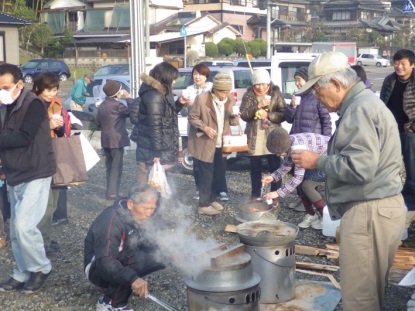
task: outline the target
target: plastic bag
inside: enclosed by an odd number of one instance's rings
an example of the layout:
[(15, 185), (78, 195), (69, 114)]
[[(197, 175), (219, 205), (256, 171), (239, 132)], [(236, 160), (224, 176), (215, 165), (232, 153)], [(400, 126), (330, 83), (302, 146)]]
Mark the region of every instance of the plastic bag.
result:
[(170, 198), (170, 197), (172, 193), (171, 189), (167, 181), (166, 174), (164, 169), (160, 162), (155, 162), (149, 174), (149, 176), (148, 183), (153, 187), (159, 192), (160, 192), (162, 197), (165, 198)]

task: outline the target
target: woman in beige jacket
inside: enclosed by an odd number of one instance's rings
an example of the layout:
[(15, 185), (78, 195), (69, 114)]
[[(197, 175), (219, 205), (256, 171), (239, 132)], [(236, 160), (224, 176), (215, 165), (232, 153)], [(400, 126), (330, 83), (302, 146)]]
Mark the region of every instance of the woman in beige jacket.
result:
[(224, 175), (226, 171), (226, 159), (222, 153), (223, 136), (231, 134), (230, 125), (239, 125), (239, 115), (233, 115), (233, 108), (235, 101), (230, 91), (233, 87), (233, 83), (231, 78), (227, 73), (220, 72), (214, 78), (212, 90), (201, 94), (197, 96), (188, 117), (190, 125), (188, 148), (193, 157), (199, 160), (200, 177), (199, 188), (200, 193), (198, 214), (214, 215), (218, 214), (223, 210), (223, 206), (217, 202), (214, 201), (220, 190), (219, 188), (220, 180), (224, 180)]

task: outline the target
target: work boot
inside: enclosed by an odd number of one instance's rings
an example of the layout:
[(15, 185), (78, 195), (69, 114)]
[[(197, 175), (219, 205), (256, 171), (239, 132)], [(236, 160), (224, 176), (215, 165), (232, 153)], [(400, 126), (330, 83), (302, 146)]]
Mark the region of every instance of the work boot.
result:
[(208, 216), (216, 215), (221, 213), (222, 212), (218, 210), (211, 206), (206, 206), (208, 207), (199, 207), (198, 209), (198, 213), (201, 215), (210, 215)]
[(23, 288), (24, 292), (28, 294), (36, 292), (42, 288), (47, 278), (50, 276), (51, 272), (44, 274), (46, 273), (38, 272), (32, 272), (28, 282), (26, 282)]
[(11, 278), (6, 282), (4, 282), (0, 284), (0, 291), (12, 291), (22, 289), (25, 283), (21, 282), (18, 281), (13, 278)]

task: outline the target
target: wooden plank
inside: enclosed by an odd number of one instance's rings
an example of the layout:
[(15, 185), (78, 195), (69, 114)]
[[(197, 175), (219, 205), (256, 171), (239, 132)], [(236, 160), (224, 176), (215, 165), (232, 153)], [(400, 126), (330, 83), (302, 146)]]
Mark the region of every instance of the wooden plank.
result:
[(340, 269), (338, 266), (319, 264), (303, 262), (296, 262), (296, 266), (299, 268), (311, 269), (318, 270), (329, 271), (333, 271), (335, 272), (339, 270)]
[(225, 232), (236, 233), (236, 225), (234, 225), (228, 224), (225, 228), (224, 232), (225, 230)]
[(337, 281), (331, 274), (321, 273), (313, 271), (304, 270), (300, 269), (296, 269), (297, 272), (305, 273), (308, 274), (317, 275), (329, 278), (329, 279), (336, 288), (341, 289), (341, 288), (338, 282)]
[(296, 254), (307, 255), (313, 255), (315, 256), (319, 254), (319, 249), (316, 248), (311, 246), (301, 245), (297, 244), (299, 245), (295, 245), (295, 252)]

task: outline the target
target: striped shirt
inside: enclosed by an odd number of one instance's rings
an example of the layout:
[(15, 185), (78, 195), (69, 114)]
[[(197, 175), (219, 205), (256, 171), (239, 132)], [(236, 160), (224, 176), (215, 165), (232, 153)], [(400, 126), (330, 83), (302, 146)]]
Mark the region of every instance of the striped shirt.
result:
[[(278, 196), (282, 198), (294, 191), (297, 187), (304, 180), (305, 169), (296, 167), (292, 161), (290, 152), (281, 165), (275, 172), (270, 175), (277, 181), (281, 180), (283, 176), (290, 172), (290, 171), (294, 165), (294, 173), (291, 179), (286, 183), (282, 185), (280, 189), (277, 190)], [(327, 153), (327, 148), (330, 138), (331, 137), (313, 133), (301, 133), (297, 134), (290, 134), (291, 144), (291, 148), (294, 146), (306, 146), (302, 149), (305, 149), (322, 155)]]

